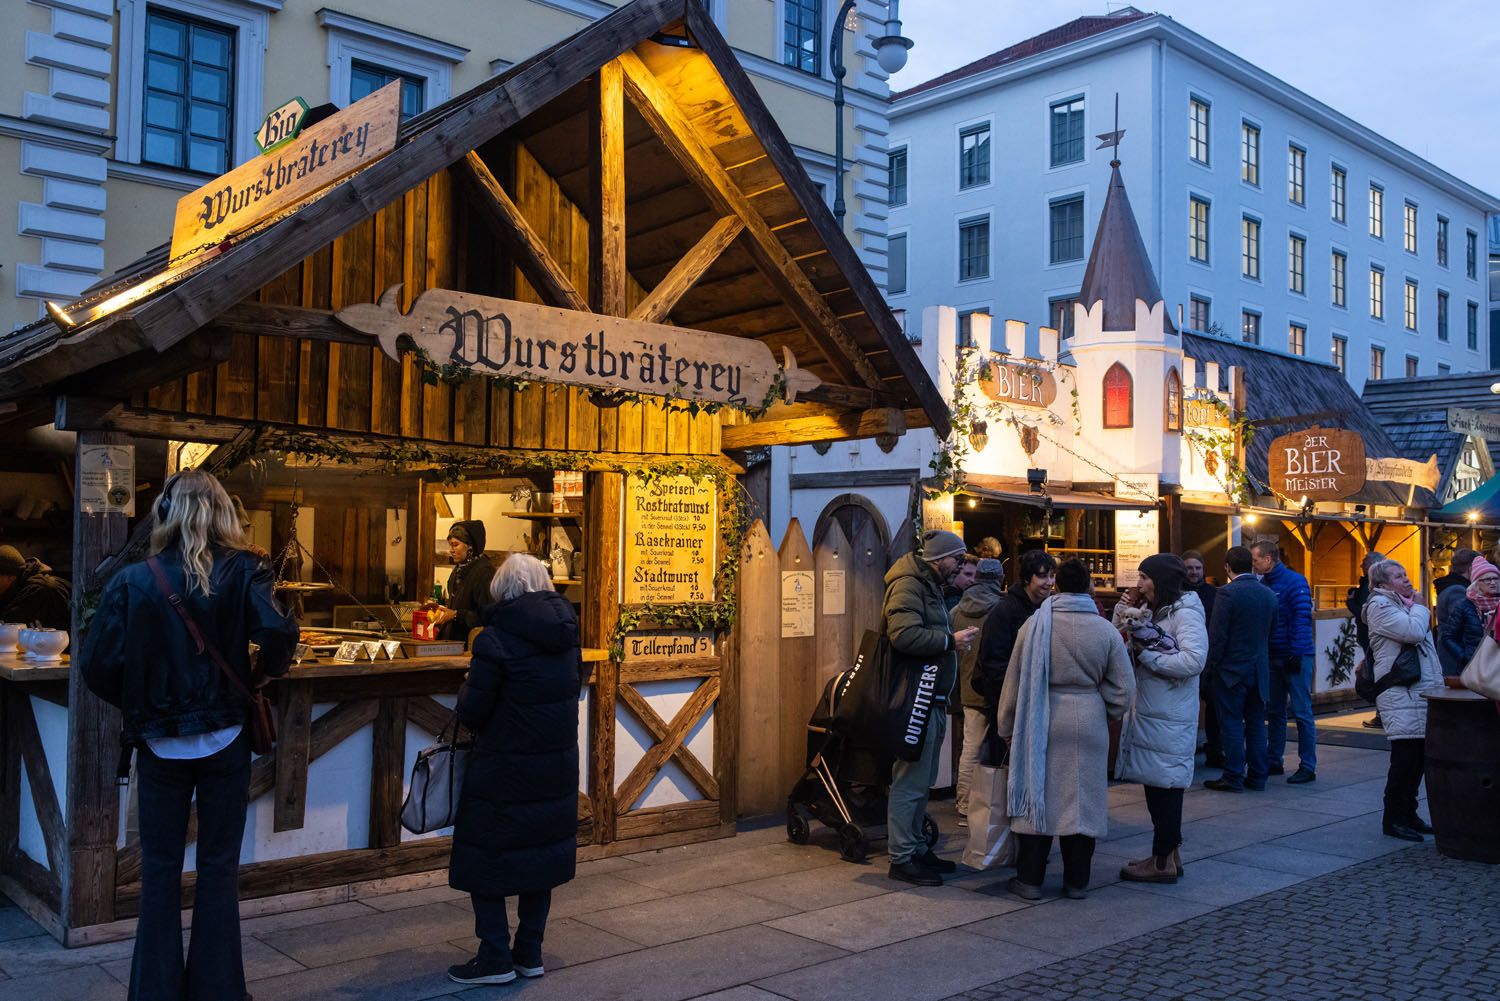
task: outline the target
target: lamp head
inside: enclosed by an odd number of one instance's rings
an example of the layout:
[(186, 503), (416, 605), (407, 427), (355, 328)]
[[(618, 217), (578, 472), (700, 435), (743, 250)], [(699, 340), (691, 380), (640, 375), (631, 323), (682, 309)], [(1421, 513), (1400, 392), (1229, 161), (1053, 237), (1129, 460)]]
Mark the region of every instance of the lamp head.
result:
[(908, 51), (914, 44), (912, 40), (901, 35), (902, 22), (898, 19), (892, 19), (885, 22), (885, 34), (874, 41), (878, 65), (889, 75), (899, 72), (907, 63)]

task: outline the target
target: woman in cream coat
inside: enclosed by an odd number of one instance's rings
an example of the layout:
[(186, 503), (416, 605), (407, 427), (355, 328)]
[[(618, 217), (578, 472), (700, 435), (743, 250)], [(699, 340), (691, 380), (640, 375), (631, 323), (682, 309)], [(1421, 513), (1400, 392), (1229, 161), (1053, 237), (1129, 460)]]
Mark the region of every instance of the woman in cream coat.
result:
[(1123, 720), (1116, 767), (1116, 779), (1143, 783), (1154, 829), (1152, 855), (1122, 868), (1122, 878), (1135, 881), (1174, 883), (1183, 872), (1179, 854), (1183, 794), (1193, 781), (1198, 717), (1198, 677), (1205, 666), (1209, 641), (1201, 602), (1193, 592), (1184, 590), (1187, 576), (1182, 560), (1173, 554), (1153, 555), (1141, 563), (1138, 590), (1115, 607), (1115, 625), (1127, 625), (1132, 607), (1149, 607), (1154, 630), (1140, 627), (1128, 637), (1135, 662), (1136, 698)]

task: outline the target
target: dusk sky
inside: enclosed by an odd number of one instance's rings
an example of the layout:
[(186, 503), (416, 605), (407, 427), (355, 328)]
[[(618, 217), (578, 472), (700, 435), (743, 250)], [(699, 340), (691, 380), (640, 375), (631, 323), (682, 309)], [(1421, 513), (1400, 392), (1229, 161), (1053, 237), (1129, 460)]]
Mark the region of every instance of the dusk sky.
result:
[[(1394, 0), (1159, 0), (1136, 5), (1165, 15), (1490, 194), (1500, 195), (1500, 7), (1480, 0), (1425, 0), (1419, 3)], [(1079, 16), (1103, 14), (1123, 4), (1079, 3), (1069, 0), (905, 0), (899, 5), (906, 35), (915, 41), (907, 67), (891, 81), (894, 90), (904, 89)]]

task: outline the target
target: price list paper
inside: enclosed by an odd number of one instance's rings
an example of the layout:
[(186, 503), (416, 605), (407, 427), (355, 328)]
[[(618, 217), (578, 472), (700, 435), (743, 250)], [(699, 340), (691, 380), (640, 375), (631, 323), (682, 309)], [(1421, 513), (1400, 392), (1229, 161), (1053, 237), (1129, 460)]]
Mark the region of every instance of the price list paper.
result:
[(686, 602), (712, 602), (715, 598), (713, 587), (718, 539), (717, 490), (713, 479), (696, 480), (688, 476), (668, 476), (644, 483), (634, 477), (625, 477), (621, 601), (625, 604), (668, 604)]

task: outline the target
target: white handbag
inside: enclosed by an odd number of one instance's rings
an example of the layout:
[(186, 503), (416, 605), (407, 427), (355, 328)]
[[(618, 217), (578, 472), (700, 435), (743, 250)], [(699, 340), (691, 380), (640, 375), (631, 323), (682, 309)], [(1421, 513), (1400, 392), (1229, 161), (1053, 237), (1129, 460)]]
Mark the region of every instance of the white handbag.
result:
[(1500, 701), (1500, 645), (1492, 635), (1487, 633), (1477, 650), (1463, 670), (1460, 679), (1465, 687), (1490, 699)]

